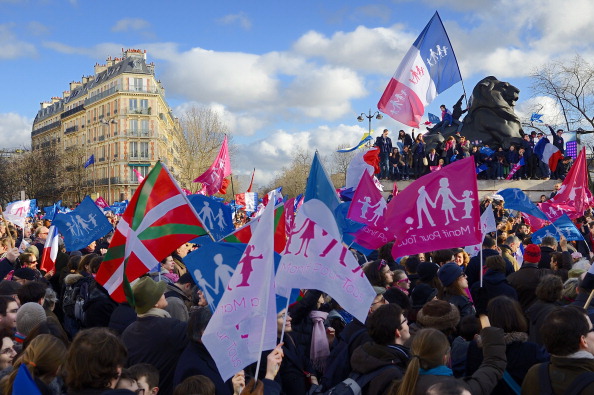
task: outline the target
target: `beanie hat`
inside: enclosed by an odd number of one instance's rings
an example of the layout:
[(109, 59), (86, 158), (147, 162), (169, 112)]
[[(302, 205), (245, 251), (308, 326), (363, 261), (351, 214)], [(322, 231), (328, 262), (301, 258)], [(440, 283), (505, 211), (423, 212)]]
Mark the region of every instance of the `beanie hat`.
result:
[(13, 274), (14, 277), (18, 277), (20, 279), (32, 281), (35, 280), (35, 272), (33, 269), (25, 267), (21, 267), (23, 268), (16, 269)]
[(463, 272), (460, 266), (453, 262), (448, 262), (439, 269), (437, 274), (439, 279), (445, 288), (454, 283), (459, 277), (463, 275)]
[(189, 272), (186, 273), (180, 276), (177, 282), (180, 284), (189, 284), (196, 285), (196, 284), (192, 276)]
[(7, 280), (4, 280), (0, 281), (0, 296), (11, 296), (16, 294), (21, 287), (22, 286), (21, 284), (14, 281)]
[(143, 314), (154, 307), (164, 293), (166, 288), (166, 283), (162, 281), (156, 282), (149, 277), (141, 277), (133, 288), (133, 293), (135, 305), (135, 310), (137, 314)]
[(46, 321), (47, 317), (44, 308), (40, 304), (33, 302), (29, 302), (22, 305), (18, 310), (16, 318), (16, 328), (17, 332), (18, 332), (26, 337), (34, 327), (41, 323)]
[(524, 262), (533, 263), (537, 263), (540, 261), (541, 257), (541, 250), (539, 246), (535, 244), (529, 244), (525, 249), (523, 254), (523, 258)]
[(460, 320), (460, 314), (458, 308), (449, 302), (442, 300), (432, 300), (426, 304), (418, 313), (417, 318), (417, 322), (424, 327), (428, 327), (444, 331), (443, 330), (456, 328)]
[(437, 273), (439, 267), (434, 263), (432, 262), (422, 262), (418, 265), (417, 269), (417, 273), (419, 277), (419, 279), (423, 282), (428, 282), (432, 279), (434, 278)]
[(381, 295), (382, 295), (386, 292), (386, 288), (378, 286), (373, 286), (373, 288), (376, 294), (376, 296)]
[(411, 301), (413, 309), (419, 309), (423, 307), (426, 303), (434, 298), (437, 294), (438, 290), (426, 284), (422, 283), (421, 284), (417, 284), (414, 288), (411, 293)]

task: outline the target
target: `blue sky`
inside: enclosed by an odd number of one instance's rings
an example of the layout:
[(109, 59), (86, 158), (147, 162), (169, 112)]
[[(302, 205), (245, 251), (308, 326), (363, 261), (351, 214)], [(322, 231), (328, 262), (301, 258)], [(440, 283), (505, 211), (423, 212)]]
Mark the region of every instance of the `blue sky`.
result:
[[(557, 110), (553, 100), (534, 96), (530, 89), (530, 72), (546, 61), (569, 58), (578, 53), (590, 60), (594, 60), (592, 28), (594, 20), (594, 3), (586, 0), (563, 1), (557, 0), (489, 0), (461, 1), (441, 0), (360, 2), (344, 0), (286, 2), (270, 1), (114, 1), (0, 0), (0, 71), (3, 93), (0, 97), (0, 148), (29, 146), (31, 126), (40, 102), (62, 94), (70, 82), (92, 73), (94, 64), (103, 63), (108, 56), (120, 56), (122, 48), (147, 49), (149, 61), (155, 62), (157, 77), (163, 81), (168, 101), (178, 115), (191, 105), (212, 106), (229, 127), (240, 150), (232, 162), (234, 173), (246, 176), (256, 167), (256, 184), (267, 184), (297, 148), (312, 152), (316, 149), (328, 157), (338, 144), (354, 144), (367, 128), (367, 122), (359, 123), (355, 119), (361, 112), (374, 111), (384, 89), (405, 53), (436, 10), (440, 13), (458, 59), (468, 95), (478, 80), (491, 74), (522, 89), (516, 111), (526, 117), (537, 106), (542, 106), (547, 121), (555, 125)], [(462, 84), (457, 84), (436, 99), (426, 110), (437, 114), (439, 104), (452, 105), (462, 93)], [(385, 117), (372, 123), (372, 129), (411, 130)]]

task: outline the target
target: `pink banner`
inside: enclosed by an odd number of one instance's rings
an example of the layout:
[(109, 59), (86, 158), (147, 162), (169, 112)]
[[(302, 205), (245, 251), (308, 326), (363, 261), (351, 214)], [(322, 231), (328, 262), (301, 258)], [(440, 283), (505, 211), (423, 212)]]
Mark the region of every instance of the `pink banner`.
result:
[(482, 237), (480, 222), (480, 215), (474, 158), (470, 157), (453, 163), (436, 172), (424, 176), (414, 182), (392, 199), (388, 207), (385, 223), (396, 238), (392, 252), (394, 257), (398, 257), (440, 249), (466, 246), (481, 243)]
[[(554, 207), (563, 208), (564, 205), (573, 208), (568, 214), (572, 220), (583, 215), (583, 212), (593, 205), (592, 195), (588, 188), (588, 182), (587, 167), (585, 155), (585, 149), (582, 149), (576, 159), (574, 164), (569, 171), (559, 190), (555, 196), (546, 203)], [(558, 216), (553, 219), (545, 212), (553, 222)], [(559, 216), (563, 214), (562, 211)]]

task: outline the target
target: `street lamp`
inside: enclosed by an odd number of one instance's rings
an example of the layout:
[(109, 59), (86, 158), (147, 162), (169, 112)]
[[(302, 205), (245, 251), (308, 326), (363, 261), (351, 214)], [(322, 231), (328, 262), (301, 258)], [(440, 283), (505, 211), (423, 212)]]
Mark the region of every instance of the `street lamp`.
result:
[(369, 135), (371, 135), (371, 120), (374, 118), (380, 121), (383, 117), (379, 111), (377, 111), (373, 114), (371, 113), (371, 109), (370, 109), (368, 114), (362, 113), (357, 117), (358, 122), (363, 122), (365, 117), (366, 119), (367, 117), (369, 124), (368, 122), (368, 127)]

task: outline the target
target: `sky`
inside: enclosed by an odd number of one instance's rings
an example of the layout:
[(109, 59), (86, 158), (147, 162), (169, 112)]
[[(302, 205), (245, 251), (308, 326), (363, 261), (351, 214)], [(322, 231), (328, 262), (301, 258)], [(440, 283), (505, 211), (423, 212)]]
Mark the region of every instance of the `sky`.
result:
[[(469, 96), (477, 82), (491, 74), (516, 86), (521, 90), (516, 112), (526, 120), (535, 109), (544, 114), (544, 120), (554, 125), (559, 122), (557, 106), (551, 98), (537, 96), (530, 88), (532, 71), (548, 61), (569, 59), (577, 54), (594, 62), (594, 2), (587, 0), (464, 0), (382, 0), (366, 2), (350, 0), (302, 1), (296, 2), (228, 0), (219, 2), (170, 0), (166, 1), (0, 0), (0, 148), (30, 147), (32, 123), (41, 102), (62, 94), (70, 82), (92, 74), (95, 63), (103, 64), (108, 56), (121, 56), (122, 48), (146, 49), (148, 61), (156, 64), (156, 75), (165, 87), (167, 101), (178, 116), (191, 106), (208, 106), (217, 112), (228, 127), (238, 148), (232, 160), (233, 174), (247, 178), (256, 167), (255, 185), (267, 185), (298, 150), (320, 153), (328, 159), (340, 144), (355, 145), (368, 127), (368, 122), (357, 123), (357, 115), (375, 111), (382, 93), (406, 52), (436, 11), (440, 14), (458, 60), (463, 80), (440, 95), (425, 110), (439, 115), (439, 104), (452, 105), (466, 91)], [(371, 122), (375, 137), (387, 127), (394, 138), (400, 128), (410, 133), (411, 128), (386, 117)]]

